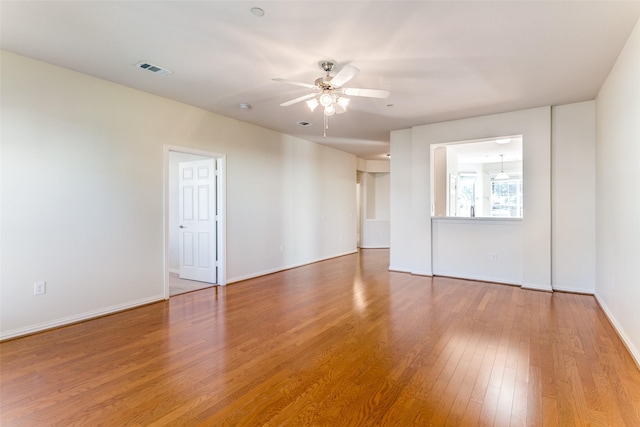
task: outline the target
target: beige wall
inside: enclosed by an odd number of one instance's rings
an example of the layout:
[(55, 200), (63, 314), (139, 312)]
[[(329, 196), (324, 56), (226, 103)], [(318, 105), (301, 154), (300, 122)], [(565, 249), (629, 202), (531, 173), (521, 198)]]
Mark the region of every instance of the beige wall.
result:
[[(227, 206), (227, 282), (356, 251), (355, 156), (95, 78), (2, 51), (1, 110), (2, 127), (1, 190), (1, 338), (5, 338), (161, 299), (164, 294), (164, 220), (163, 157), (166, 144), (226, 154)], [(32, 294), (35, 281), (47, 281), (47, 294), (38, 297)]]

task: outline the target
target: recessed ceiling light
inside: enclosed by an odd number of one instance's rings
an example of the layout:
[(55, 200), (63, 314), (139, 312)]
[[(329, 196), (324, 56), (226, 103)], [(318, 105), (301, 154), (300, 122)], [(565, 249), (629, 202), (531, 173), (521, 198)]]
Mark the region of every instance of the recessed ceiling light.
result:
[(253, 15), (260, 17), (264, 16), (265, 13), (264, 10), (258, 7), (252, 7), (250, 10)]
[(251, 105), (247, 103), (242, 103), (238, 104), (238, 107), (243, 110), (249, 110), (251, 107)]

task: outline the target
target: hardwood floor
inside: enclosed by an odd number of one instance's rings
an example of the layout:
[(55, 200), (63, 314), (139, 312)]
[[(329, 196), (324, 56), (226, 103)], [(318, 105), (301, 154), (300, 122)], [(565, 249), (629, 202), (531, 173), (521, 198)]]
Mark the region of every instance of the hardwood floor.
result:
[(581, 426), (585, 425), (640, 426), (640, 373), (592, 296), (531, 291), (509, 286), (444, 278), (429, 278), (388, 271), (388, 250), (365, 250), (359, 253), (218, 288), (210, 288), (177, 296), (168, 301), (0, 344), (1, 391), (0, 422), (1, 426), (82, 426), (217, 425), (240, 426), (372, 425), (391, 426), (467, 426), (484, 425)]
[(181, 279), (177, 273), (169, 273), (169, 293), (171, 297), (185, 293), (203, 289), (207, 288), (218, 285), (214, 284), (190, 280)]

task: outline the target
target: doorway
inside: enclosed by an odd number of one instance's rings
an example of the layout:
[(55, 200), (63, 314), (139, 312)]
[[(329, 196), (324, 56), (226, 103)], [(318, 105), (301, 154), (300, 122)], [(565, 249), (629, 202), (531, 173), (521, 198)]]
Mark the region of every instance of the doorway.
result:
[[(165, 146), (164, 161), (165, 210), (164, 219), (165, 279), (164, 283), (165, 299), (183, 293), (218, 285), (226, 285), (226, 242), (225, 237), (226, 223), (225, 188), (226, 190), (225, 155), (201, 150), (175, 146)], [(193, 215), (199, 220), (194, 221)]]

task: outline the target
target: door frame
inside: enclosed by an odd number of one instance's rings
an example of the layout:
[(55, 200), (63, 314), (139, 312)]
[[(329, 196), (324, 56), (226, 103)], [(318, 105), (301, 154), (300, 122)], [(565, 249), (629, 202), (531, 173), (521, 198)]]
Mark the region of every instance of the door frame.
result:
[(217, 284), (222, 286), (226, 285), (226, 154), (213, 152), (205, 150), (165, 144), (163, 148), (163, 240), (164, 298), (169, 300), (169, 222), (170, 202), (169, 198), (170, 178), (169, 170), (170, 162), (170, 152), (176, 152), (197, 155), (214, 159), (216, 164), (217, 177), (216, 200), (217, 220), (216, 224)]

